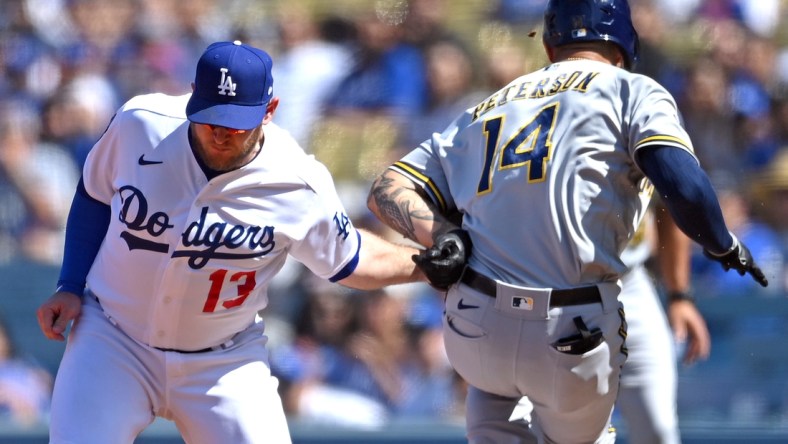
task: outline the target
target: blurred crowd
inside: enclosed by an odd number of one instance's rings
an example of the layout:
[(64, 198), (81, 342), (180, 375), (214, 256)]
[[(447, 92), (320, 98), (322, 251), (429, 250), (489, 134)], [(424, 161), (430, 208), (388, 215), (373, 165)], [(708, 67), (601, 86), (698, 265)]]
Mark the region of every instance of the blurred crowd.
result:
[[(354, 223), (399, 240), (370, 217), (365, 200), (372, 176), (436, 131), (441, 131), (458, 113), (476, 104), (518, 76), (546, 64), (541, 48), (542, 0), (5, 0), (0, 3), (0, 264), (24, 259), (57, 267), (60, 263), (65, 221), (86, 154), (107, 125), (115, 109), (134, 95), (153, 92), (188, 94), (197, 59), (209, 42), (240, 39), (269, 51), (274, 59), (274, 94), (282, 100), (274, 119), (330, 169)], [(702, 166), (709, 172), (719, 192), (727, 224), (749, 245), (771, 283), (767, 289), (716, 266), (696, 251), (692, 270), (699, 299), (748, 294), (774, 298), (788, 296), (788, 37), (781, 33), (788, 9), (780, 0), (630, 0), (641, 39), (640, 72), (656, 79), (674, 94)], [(271, 288), (271, 305), (264, 313), (271, 338), (273, 371), (280, 379), (286, 410), (296, 419), (371, 428), (397, 418), (462, 419), (463, 382), (452, 372), (442, 349), (440, 296), (429, 286), (401, 286), (377, 292), (356, 292), (317, 280), (297, 263), (289, 263)], [(0, 364), (0, 396), (6, 373)]]

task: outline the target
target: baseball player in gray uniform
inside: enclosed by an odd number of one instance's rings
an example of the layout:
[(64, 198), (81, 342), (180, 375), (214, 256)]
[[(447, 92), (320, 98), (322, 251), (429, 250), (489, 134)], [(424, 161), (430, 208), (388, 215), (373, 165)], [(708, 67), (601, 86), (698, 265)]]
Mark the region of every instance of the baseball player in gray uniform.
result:
[(270, 374), (263, 323), (257, 313), (267, 305), (267, 286), (290, 254), (320, 277), (361, 290), (425, 279), (410, 258), (418, 250), (393, 244), (352, 226), (327, 170), (271, 121), (279, 101), (273, 96), (272, 61), (266, 52), (237, 41), (212, 43), (198, 60), (192, 94), (177, 96), (153, 94), (134, 97), (118, 110), (106, 131), (90, 152), (73, 202), (66, 231), (65, 257), (56, 292), (37, 311), (39, 326), (49, 339), (63, 340), (68, 322), (74, 321), (55, 383), (51, 414), (50, 443), (130, 443), (157, 416), (173, 420), (187, 443), (289, 443), (290, 438), (275, 379)]
[[(627, 359), (622, 369), (620, 387), (615, 406), (623, 419), (627, 430), (627, 439), (630, 444), (677, 444), (681, 442), (676, 405), (677, 377), (676, 359), (678, 350), (683, 350), (683, 362), (690, 363), (709, 356), (711, 342), (706, 323), (694, 303), (690, 289), (690, 242), (660, 205), (654, 210), (647, 213), (621, 257), (629, 270), (621, 277), (622, 289), (619, 298), (625, 307), (627, 326)], [(667, 317), (664, 311), (652, 274), (647, 270), (645, 263), (653, 257), (656, 261), (661, 284), (667, 295)], [(510, 419), (530, 421), (533, 406), (526, 396), (518, 404)]]
[[(436, 133), (376, 178), (367, 203), (384, 223), (429, 249), (415, 259), (435, 287), (447, 288), (443, 323), (446, 351), (453, 366), (469, 385), (466, 401), (466, 433), (470, 443), (513, 443), (538, 441), (563, 444), (609, 442), (615, 438), (608, 426), (619, 386), (619, 375), (627, 354), (625, 313), (618, 298), (626, 265), (620, 256), (645, 215), (653, 188), (657, 190), (681, 230), (702, 246), (709, 257), (767, 286), (767, 279), (753, 261), (748, 249), (727, 230), (711, 183), (699, 165), (671, 94), (650, 78), (629, 72), (638, 57), (638, 42), (626, 0), (552, 0), (545, 7), (543, 42), (551, 64), (517, 79), (461, 115), (441, 133)], [(508, 420), (522, 395), (533, 402), (533, 429)], [(461, 228), (452, 222), (460, 214)]]

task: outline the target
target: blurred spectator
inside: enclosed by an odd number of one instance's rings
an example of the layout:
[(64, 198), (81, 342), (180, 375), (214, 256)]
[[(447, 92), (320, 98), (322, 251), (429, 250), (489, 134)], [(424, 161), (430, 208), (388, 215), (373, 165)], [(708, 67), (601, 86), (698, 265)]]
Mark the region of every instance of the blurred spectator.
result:
[(453, 119), (463, 111), (476, 105), (487, 97), (486, 92), (477, 89), (478, 77), (475, 68), (475, 62), (474, 58), (467, 48), (455, 40), (448, 39), (436, 41), (424, 48), (428, 81), (428, 96), (429, 100), (427, 108), (422, 114), (414, 116), (403, 138), (403, 144), (406, 150), (410, 150), (418, 144), (430, 137), (433, 131), (439, 131), (446, 127)]
[(788, 147), (784, 146), (779, 153), (766, 169), (754, 181), (754, 196), (753, 200), (754, 214), (758, 216), (777, 232), (783, 252), (784, 267), (782, 273), (776, 275), (774, 280), (769, 284), (778, 288), (782, 288), (784, 292), (788, 292), (788, 245)]
[(684, 24), (694, 18), (699, 6), (704, 0), (633, 0), (632, 4), (651, 3), (657, 7), (664, 19), (669, 22), (675, 24)]
[[(702, 56), (708, 56), (717, 65), (725, 79), (728, 83), (722, 91), (724, 95), (730, 93), (730, 83), (744, 65), (745, 61), (747, 40), (750, 36), (747, 30), (740, 22), (733, 19), (720, 19), (706, 22), (704, 26), (704, 40), (707, 46), (702, 49)], [(730, 96), (725, 100), (730, 101)]]
[(231, 40), (239, 36), (229, 36), (231, 24), (228, 9), (219, 11), (222, 5), (216, 0), (139, 0), (136, 25), (127, 38), (139, 39), (138, 58), (118, 61), (114, 76), (116, 77), (121, 96), (126, 98), (146, 92), (161, 91), (175, 95), (190, 92), (190, 83), (193, 78), (195, 62), (208, 44), (214, 41)]
[(84, 75), (74, 79), (55, 94), (45, 104), (42, 117), (42, 139), (51, 143), (60, 145), (73, 157), (80, 170), (90, 149), (99, 138), (107, 126), (119, 103), (114, 90), (104, 77), (92, 75)]
[(329, 114), (343, 116), (349, 118), (361, 118), (370, 114), (381, 114), (401, 118), (421, 112), (426, 105), (426, 73), (423, 57), (419, 49), (413, 45), (403, 41), (403, 29), (398, 23), (387, 20), (387, 16), (370, 11), (357, 17), (356, 24), (358, 32), (351, 70), (342, 80), (329, 98)]
[(785, 290), (782, 286), (785, 274), (786, 260), (780, 238), (777, 232), (769, 226), (756, 218), (751, 207), (757, 202), (744, 190), (740, 183), (733, 181), (729, 178), (724, 182), (717, 182), (716, 188), (725, 220), (730, 230), (747, 245), (769, 281), (769, 286), (764, 288), (750, 279), (743, 279), (736, 273), (728, 273), (717, 263), (706, 258), (699, 249), (695, 248), (692, 261), (693, 286), (699, 291), (701, 297), (719, 297), (749, 295), (768, 295), (783, 294)]
[[(437, 337), (441, 310), (430, 303), (441, 299), (414, 299), (421, 303), (412, 308), (415, 286), (408, 285), (403, 288), (373, 292), (362, 295), (358, 302), (360, 306), (359, 328), (349, 339), (347, 346), (348, 354), (354, 358), (350, 367), (336, 376), (340, 385), (369, 394), (388, 408), (392, 416), (399, 419), (431, 417), (435, 418), (453, 416), (456, 397), (454, 374), (450, 369), (442, 347), (442, 333)], [(436, 343), (439, 336), (441, 341)]]
[(405, 290), (410, 292), (405, 324), (409, 335), (411, 346), (415, 351), (422, 375), (413, 391), (414, 396), (409, 397), (399, 409), (398, 416), (411, 418), (428, 417), (453, 420), (463, 420), (464, 414), (465, 387), (464, 382), (452, 368), (445, 350), (442, 327), (443, 295), (436, 293), (430, 286), (418, 285), (406, 286)]
[(772, 111), (773, 126), (774, 126), (778, 140), (782, 150), (788, 149), (788, 84), (784, 84), (773, 96)]
[(137, 10), (134, 0), (119, 0), (111, 2), (100, 0), (70, 0), (65, 3), (67, 16), (71, 20), (72, 34), (60, 51), (61, 58), (66, 63), (65, 77), (66, 81), (79, 74), (94, 74), (112, 76), (115, 64), (125, 60), (134, 60), (137, 56), (136, 42), (130, 37), (137, 22)]
[(19, 355), (4, 321), (0, 319), (0, 418), (15, 424), (26, 427), (45, 423), (48, 416), (53, 378), (48, 372)]
[(396, 412), (400, 406), (405, 405), (410, 397), (415, 396), (413, 390), (419, 376), (417, 357), (410, 343), (405, 324), (407, 309), (406, 300), (401, 297), (395, 297), (384, 291), (377, 291), (362, 295), (357, 301), (359, 308), (359, 328), (350, 337), (346, 345), (348, 354), (353, 357), (350, 367), (340, 374), (332, 375), (341, 385), (370, 395), (392, 412)]
[(313, 132), (311, 150), (331, 171), (336, 181), (343, 182), (365, 183), (394, 159), (396, 146), (406, 127), (412, 123), (411, 117), (420, 114), (427, 107), (427, 79), (423, 56), (418, 47), (403, 41), (403, 30), (397, 14), (392, 11), (371, 9), (358, 13), (353, 22), (357, 33), (356, 38), (351, 44), (352, 58), (350, 69), (327, 98), (325, 105), (325, 115)]
[[(140, 94), (159, 91), (174, 95), (188, 92), (194, 69), (193, 60), (199, 57), (199, 53), (194, 54), (194, 59), (186, 59), (193, 55), (184, 50), (179, 44), (178, 36), (180, 29), (175, 3), (171, 0), (134, 0), (134, 19), (131, 26), (124, 27), (123, 34), (117, 36), (116, 48), (121, 48), (121, 53), (116, 56), (112, 55), (102, 62), (110, 72), (108, 76), (120, 97), (127, 98)], [(125, 50), (134, 54), (130, 57), (124, 57)]]
[(407, 12), (403, 24), (403, 40), (419, 48), (424, 51), (426, 47), (438, 41), (445, 40), (461, 40), (460, 36), (446, 26), (446, 21), (451, 14), (449, 0), (408, 0), (407, 5)]
[(695, 14), (702, 19), (713, 20), (731, 20), (742, 21), (742, 12), (738, 0), (702, 0)]
[(29, 103), (11, 100), (0, 102), (0, 241), (2, 256), (0, 262), (9, 261), (17, 251), (38, 262), (60, 265), (64, 229), (74, 188), (79, 180), (79, 168), (66, 151), (60, 146), (40, 141), (40, 124), (37, 111)]
[[(174, 0), (168, 0), (172, 2), (173, 14), (177, 24), (173, 33), (180, 46), (193, 55), (199, 56), (208, 44), (214, 41), (232, 39), (234, 33), (239, 30), (241, 24), (232, 21), (241, 13), (232, 9), (233, 7), (223, 0), (192, 0), (188, 1)], [(183, 73), (183, 80), (191, 81), (193, 68)], [(241, 7), (249, 2), (233, 1), (234, 5)], [(162, 0), (147, 0), (157, 5)], [(251, 13), (248, 18), (253, 20), (257, 18)], [(146, 21), (140, 21), (139, 26), (143, 27)], [(168, 27), (172, 27), (172, 23), (167, 23)], [(261, 2), (257, 2), (259, 7)]]
[(516, 32), (517, 28), (508, 23), (497, 21), (492, 21), (485, 24), (479, 31), (479, 42), (482, 61), (481, 71), (482, 79), (482, 87), (490, 94), (502, 88), (517, 78), (529, 72), (549, 63), (542, 48), (541, 33), (535, 31), (531, 34), (520, 34)]
[(748, 28), (760, 36), (770, 38), (774, 36), (778, 28), (781, 16), (781, 9), (784, 9), (784, 3), (780, 0), (737, 0), (741, 11), (742, 20)]
[(310, 138), (315, 124), (323, 114), (328, 95), (335, 90), (340, 80), (347, 75), (351, 60), (349, 49), (344, 45), (328, 41), (322, 38), (319, 25), (303, 5), (284, 6), (279, 12), (277, 27), (279, 32), (281, 51), (273, 68), (273, 76), (276, 80), (275, 87), (275, 94), (282, 99), (274, 119), (278, 125), (288, 130), (304, 148), (312, 146)]
[(10, 0), (0, 3), (0, 93), (4, 97), (30, 101), (37, 106), (41, 100), (56, 89), (61, 79), (61, 70), (52, 54), (52, 49), (36, 30), (29, 20), (27, 4), (26, 0)]
[(744, 65), (740, 67), (741, 71), (753, 82), (757, 83), (762, 89), (767, 96), (779, 92), (780, 86), (780, 82), (778, 60), (778, 45), (775, 40), (753, 34), (747, 40), (744, 49)]
[[(723, 69), (727, 82), (726, 90), (728, 105), (734, 118), (731, 139), (735, 144), (734, 158), (727, 161), (738, 163), (738, 169), (735, 173), (742, 173), (743, 169), (751, 172), (763, 167), (774, 157), (779, 146), (777, 130), (773, 126), (771, 108), (772, 96), (778, 92), (780, 87), (779, 82), (776, 45), (773, 40), (756, 34), (742, 22), (738, 14), (739, 6), (734, 2), (721, 2), (716, 7), (712, 7), (712, 2), (707, 2), (706, 7), (711, 8), (700, 16), (712, 19), (708, 22), (710, 42), (709, 55)], [(713, 156), (723, 156), (718, 151), (714, 151)]]
[(711, 57), (700, 57), (693, 61), (689, 68), (683, 95), (677, 98), (687, 131), (692, 139), (696, 154), (701, 164), (712, 178), (738, 174), (742, 159), (737, 157), (734, 116), (727, 97), (728, 83), (723, 68)]
[(730, 98), (733, 110), (737, 117), (737, 143), (739, 147), (743, 166), (753, 170), (757, 170), (767, 165), (779, 149), (778, 132), (773, 126), (772, 97), (777, 88), (776, 79), (776, 57), (777, 51), (773, 41), (754, 35), (748, 38), (744, 47), (743, 65), (733, 72), (730, 83)]
[(751, 31), (763, 36), (772, 36), (776, 29), (779, 18), (780, 0), (703, 0), (696, 12), (697, 17), (708, 20), (734, 20), (740, 23)]
[(640, 47), (640, 58), (635, 68), (637, 72), (649, 76), (661, 84), (675, 96), (679, 96), (682, 82), (682, 72), (678, 65), (665, 50), (667, 38), (666, 33), (667, 24), (663, 15), (654, 2), (646, 0), (632, 2), (632, 18), (634, 26), (638, 31)]
[[(33, 28), (31, 33), (36, 35), (53, 48), (59, 48), (67, 43), (71, 37), (73, 30), (73, 24), (68, 16), (66, 4), (68, 0), (11, 0), (3, 3), (13, 8), (19, 7), (22, 14), (24, 14), (24, 19)], [(18, 6), (14, 6), (15, 2)]]
[(347, 372), (352, 360), (345, 350), (348, 339), (357, 329), (357, 299), (365, 296), (335, 284), (313, 283), (306, 296), (305, 305), (300, 318), (296, 319), (294, 340), (290, 343), (271, 350), (272, 373), (281, 380), (280, 391), (287, 414), (296, 420), (312, 423), (319, 423), (365, 428), (374, 428), (383, 425), (388, 418), (386, 407), (366, 393), (336, 384), (337, 376)]
[(441, 298), (428, 286), (400, 286), (390, 291), (356, 292), (331, 284), (323, 284), (310, 288), (302, 316), (296, 323), (296, 334), (293, 342), (271, 351), (272, 372), (282, 381), (281, 390), (286, 409), (293, 418), (303, 422), (339, 424), (358, 428), (377, 428), (393, 420), (408, 418), (456, 418), (464, 398), (461, 382), (449, 364), (443, 345), (441, 325), (443, 307)]
[(547, 2), (546, 0), (498, 0), (494, 2), (492, 18), (498, 20), (516, 24), (537, 24), (542, 18), (545, 6)]

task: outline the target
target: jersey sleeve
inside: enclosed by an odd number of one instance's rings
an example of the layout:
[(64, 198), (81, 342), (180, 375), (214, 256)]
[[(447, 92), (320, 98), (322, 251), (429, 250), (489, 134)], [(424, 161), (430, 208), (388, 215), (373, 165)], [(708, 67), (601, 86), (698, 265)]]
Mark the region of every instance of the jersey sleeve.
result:
[(694, 156), (694, 150), (689, 136), (684, 128), (676, 102), (669, 92), (649, 77), (635, 75), (631, 84), (633, 101), (630, 114), (629, 131), (629, 146), (630, 152), (633, 157), (637, 150), (648, 147), (661, 146), (671, 146), (685, 150)]
[(446, 215), (456, 210), (445, 172), (446, 151), (454, 146), (455, 138), (459, 131), (459, 124), (462, 120), (462, 116), (456, 120), (442, 133), (434, 133), (431, 138), (426, 140), (388, 168), (405, 176), (422, 188), (433, 204), (437, 206), (442, 214)]
[(312, 159), (311, 164), (302, 169), (302, 175), (310, 190), (300, 208), (304, 212), (299, 219), (307, 225), (299, 239), (295, 239), (290, 251), (291, 256), (303, 264), (319, 277), (336, 281), (352, 273), (358, 261), (360, 246), (360, 237), (339, 197), (330, 174), (322, 164)]
[(90, 197), (102, 203), (109, 205), (114, 194), (113, 179), (116, 175), (116, 169), (118, 165), (116, 157), (118, 156), (117, 149), (121, 144), (116, 143), (121, 127), (119, 121), (123, 118), (122, 111), (118, 111), (112, 118), (107, 128), (100, 138), (94, 145), (88, 154), (83, 169), (83, 179), (85, 190)]

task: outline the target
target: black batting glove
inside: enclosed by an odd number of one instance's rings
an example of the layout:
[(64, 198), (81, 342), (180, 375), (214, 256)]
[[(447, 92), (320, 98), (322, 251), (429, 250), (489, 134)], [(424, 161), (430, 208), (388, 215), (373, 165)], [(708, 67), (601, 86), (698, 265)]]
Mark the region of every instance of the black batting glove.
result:
[(731, 269), (735, 269), (743, 277), (747, 272), (752, 276), (754, 280), (764, 287), (768, 286), (768, 281), (760, 268), (755, 263), (749, 249), (733, 235), (734, 245), (731, 250), (721, 255), (717, 255), (704, 249), (703, 254), (710, 259), (720, 263), (725, 271), (729, 271)]
[(424, 273), (432, 286), (441, 290), (447, 290), (450, 286), (458, 281), (462, 275), (464, 268), (471, 253), (472, 245), (469, 235), (463, 229), (456, 229), (437, 237), (433, 246), (412, 256), (412, 260)]

